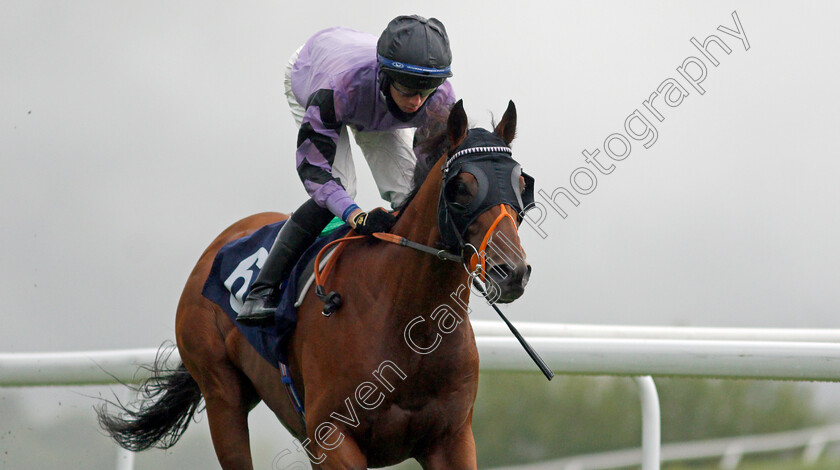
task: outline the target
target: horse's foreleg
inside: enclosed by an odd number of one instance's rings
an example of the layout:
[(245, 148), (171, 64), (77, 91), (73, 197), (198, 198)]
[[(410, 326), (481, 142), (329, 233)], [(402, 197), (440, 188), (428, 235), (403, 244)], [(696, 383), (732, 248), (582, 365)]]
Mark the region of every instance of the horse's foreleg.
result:
[(461, 432), (437, 443), (423, 456), (417, 458), (424, 470), (477, 470), (476, 449), (473, 434), (470, 426), (466, 426)]
[[(313, 443), (309, 446), (319, 450), (320, 454), (317, 458), (310, 457), (313, 469), (322, 470), (367, 470), (367, 459), (355, 441), (345, 435), (340, 444), (325, 453), (317, 444)], [(310, 441), (313, 442), (313, 437), (310, 432)]]

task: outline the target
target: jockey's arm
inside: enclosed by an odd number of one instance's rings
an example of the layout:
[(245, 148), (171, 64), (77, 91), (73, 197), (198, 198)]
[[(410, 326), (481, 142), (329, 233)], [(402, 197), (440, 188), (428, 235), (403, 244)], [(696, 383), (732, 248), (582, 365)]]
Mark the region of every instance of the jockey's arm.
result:
[(349, 222), (360, 209), (353, 199), (347, 192), (339, 179), (333, 175), (332, 167), (335, 160), (338, 141), (341, 132), (347, 132), (346, 128), (336, 112), (333, 97), (333, 90), (323, 89), (316, 92), (309, 98), (298, 135), (296, 157), (298, 174), (307, 192), (317, 204), (330, 210), (335, 216)]

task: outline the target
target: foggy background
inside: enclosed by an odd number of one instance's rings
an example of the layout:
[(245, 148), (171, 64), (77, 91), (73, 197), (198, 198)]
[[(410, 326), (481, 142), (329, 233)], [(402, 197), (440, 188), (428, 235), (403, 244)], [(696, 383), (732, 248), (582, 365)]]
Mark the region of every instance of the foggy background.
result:
[[(378, 35), (393, 16), (413, 13), (440, 18), (448, 29), (453, 51), (453, 85), (474, 125), (487, 127), (512, 98), (519, 112), (514, 156), (546, 192), (569, 185), (569, 174), (585, 164), (581, 151), (600, 149), (599, 161), (607, 165), (603, 139), (624, 129), (624, 120), (668, 77), (683, 81), (676, 69), (689, 55), (703, 59), (709, 69), (702, 96), (693, 89), (678, 108), (659, 107), (665, 122), (654, 122), (659, 138), (648, 150), (635, 140), (630, 155), (608, 175), (599, 175), (596, 189), (568, 211), (566, 220), (551, 212), (543, 225), (545, 240), (525, 225), (520, 232), (534, 271), (524, 297), (504, 309), (512, 321), (731, 327), (839, 328), (840, 198), (837, 129), (840, 125), (837, 17), (840, 5), (830, 2), (563, 2), (237, 2), (54, 2), (3, 0), (0, 4), (0, 310), (0, 352), (146, 348), (174, 338), (174, 310), (189, 272), (208, 243), (230, 223), (257, 211), (292, 211), (307, 197), (294, 169), (296, 130), (283, 93), (283, 71), (289, 55), (317, 30), (339, 24)], [(90, 395), (108, 394), (107, 388), (0, 389), (1, 399), (19, 401), (27, 414), (44, 424), (76, 412), (92, 415)], [(255, 414), (253, 436), (275, 442), (274, 454), (287, 445), (285, 432), (262, 405)], [(383, 206), (361, 154), (356, 152), (361, 207)], [(728, 55), (710, 46), (721, 65), (711, 67), (688, 40), (702, 40), (716, 33), (733, 51)], [(751, 48), (716, 29), (720, 24), (734, 30), (732, 12), (736, 10)], [(473, 318), (495, 319), (492, 310), (475, 301)], [(833, 384), (817, 389), (827, 406), (839, 389)], [(192, 431), (206, 434), (206, 417)], [(207, 436), (205, 457), (215, 462)], [(269, 468), (272, 462), (256, 459), (257, 468)], [(14, 453), (15, 443), (0, 445)]]

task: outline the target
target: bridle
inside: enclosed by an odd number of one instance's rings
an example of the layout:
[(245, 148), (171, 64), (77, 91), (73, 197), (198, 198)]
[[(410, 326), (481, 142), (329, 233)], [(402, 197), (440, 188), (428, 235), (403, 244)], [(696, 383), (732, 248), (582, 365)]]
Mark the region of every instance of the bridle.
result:
[[(469, 130), (461, 146), (450, 155), (442, 167), (442, 182), (438, 206), (438, 226), (443, 242), (444, 249), (438, 249), (418, 243), (397, 235), (386, 233), (376, 233), (372, 235), (378, 239), (433, 255), (442, 260), (460, 262), (471, 277), (486, 282), (486, 250), (499, 224), (508, 218), (517, 230), (523, 214), (534, 200), (534, 179), (522, 171), (520, 166), (512, 157), (512, 152), (497, 135), (483, 129), (478, 128)], [(316, 294), (325, 304), (323, 313), (328, 316), (341, 306), (341, 298), (337, 292), (325, 292), (324, 279), (332, 269), (346, 241), (368, 238), (361, 235), (345, 237), (334, 241), (324, 247), (316, 258), (315, 265)], [(449, 200), (446, 196), (446, 185), (462, 172), (473, 174), (478, 184), (476, 193), (469, 204), (465, 206)], [(483, 212), (498, 206), (501, 211), (487, 230), (478, 248), (466, 241), (466, 230)], [(334, 245), (339, 245), (322, 270), (320, 266), (322, 257)], [(525, 191), (519, 191), (519, 177), (525, 178)], [(478, 145), (486, 142), (494, 145)]]
[[(460, 262), (466, 269), (475, 288), (484, 296), (547, 378), (551, 380), (554, 375), (550, 368), (527, 342), (489, 297), (481, 282), (486, 282), (486, 260), (485, 251), (498, 226), (504, 219), (509, 218), (517, 230), (524, 212), (534, 204), (534, 179), (521, 171), (521, 167), (513, 160), (511, 151), (500, 137), (483, 129), (470, 129), (461, 146), (447, 160), (443, 166), (443, 176), (438, 209), (438, 223), (445, 249), (437, 249), (414, 242), (394, 234), (380, 233), (372, 234), (376, 238), (437, 256), (441, 260)], [(465, 207), (448, 200), (446, 196), (446, 184), (462, 171), (467, 171), (477, 178), (478, 189), (472, 201)], [(500, 212), (485, 234), (478, 248), (464, 241), (467, 229), (475, 219), (487, 210), (496, 206), (500, 206)], [(341, 298), (337, 292), (326, 292), (319, 274), (320, 259), (329, 244), (318, 255), (315, 262), (316, 294), (325, 304), (323, 312), (328, 317), (341, 306)], [(335, 252), (324, 270), (328, 272), (338, 256)], [(519, 176), (525, 179), (525, 191), (519, 192)], [(367, 237), (358, 236), (340, 239), (332, 243)], [(512, 207), (517, 214), (512, 214), (508, 207)], [(345, 245), (340, 244), (338, 250)]]
[[(482, 281), (486, 281), (486, 249), (499, 224), (506, 219), (510, 220), (514, 228), (518, 229), (522, 215), (533, 202), (534, 179), (522, 171), (520, 166), (512, 157), (512, 150), (495, 134), (483, 129), (470, 129), (461, 145), (447, 160), (442, 167), (442, 184), (438, 207), (438, 224), (444, 245), (449, 252), (460, 256), (465, 267), (471, 275), (478, 275)], [(471, 174), (477, 182), (476, 192), (467, 206), (448, 200), (446, 187), (463, 172)], [(466, 241), (466, 232), (479, 216), (498, 205), (500, 212), (488, 229), (478, 247)], [(519, 181), (521, 176), (525, 181), (525, 190), (520, 192)]]
[[(514, 227), (518, 230), (518, 224), (516, 220), (508, 209), (506, 205), (500, 205), (500, 212), (486, 232), (478, 249), (470, 243), (465, 243), (462, 251), (461, 260), (466, 270), (472, 276), (478, 276), (482, 282), (486, 282), (485, 274), (487, 273), (486, 259), (487, 261), (486, 250), (488, 245), (499, 223), (506, 218), (510, 220)], [(466, 255), (468, 249), (472, 251), (468, 261)]]

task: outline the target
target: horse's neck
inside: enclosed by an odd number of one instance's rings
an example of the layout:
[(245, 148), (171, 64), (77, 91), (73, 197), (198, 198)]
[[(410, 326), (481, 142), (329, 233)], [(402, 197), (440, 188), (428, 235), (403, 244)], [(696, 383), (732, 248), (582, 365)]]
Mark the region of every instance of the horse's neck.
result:
[(408, 206), (404, 208), (402, 215), (392, 231), (415, 242), (434, 247), (442, 240), (437, 224), (437, 199), (439, 195), (442, 182), (439, 176), (443, 157), (438, 162), (430, 171), (427, 177)]
[[(356, 313), (361, 320), (352, 327), (368, 334), (366, 338), (360, 334), (360, 341), (370, 341), (371, 332), (382, 338), (393, 338), (390, 342), (382, 340), (378, 347), (413, 379), (411, 396), (434, 397), (440, 390), (440, 379), (455, 389), (474, 379), (477, 372), (477, 354), (472, 331), (467, 316), (466, 304), (469, 300), (469, 289), (463, 287), (469, 277), (460, 263), (441, 260), (436, 256), (415, 250), (386, 243), (364, 244), (359, 243), (349, 256), (358, 256), (356, 266), (371, 272), (354, 270), (352, 276), (345, 281), (357, 290), (366, 303)], [(404, 211), (391, 232), (415, 242), (434, 247), (442, 241), (437, 225), (437, 202), (441, 186), (439, 163)], [(434, 378), (433, 383), (426, 383), (429, 376)], [(382, 355), (373, 354), (374, 362)], [(412, 401), (409, 406), (418, 406)]]
[[(443, 242), (438, 226), (437, 202), (440, 194), (442, 181), (440, 177), (442, 164), (446, 157), (442, 157), (430, 171), (428, 176), (409, 205), (405, 209), (398, 222), (393, 229), (393, 233), (403, 236), (412, 241), (436, 248)], [(457, 263), (449, 262), (444, 262), (434, 256), (424, 254), (422, 263), (424, 267), (439, 271), (441, 275), (456, 273), (465, 274), (464, 270)]]
[[(450, 294), (455, 294), (466, 303), (469, 297), (469, 289), (461, 286), (467, 283), (468, 279), (466, 272), (460, 263), (441, 260), (435, 256), (403, 248), (408, 265), (402, 267), (396, 275), (405, 277), (406, 282), (399, 283), (406, 288), (397, 293), (396, 306), (405, 306), (406, 314), (415, 315), (419, 312), (430, 314), (440, 305), (454, 303)], [(439, 176), (444, 158), (441, 158), (431, 171), (415, 197), (405, 210), (394, 228), (393, 232), (408, 239), (437, 249), (442, 241), (438, 225), (437, 204), (442, 182)], [(452, 306), (460, 316), (463, 311), (457, 304)], [(437, 322), (427, 322), (431, 328)]]

